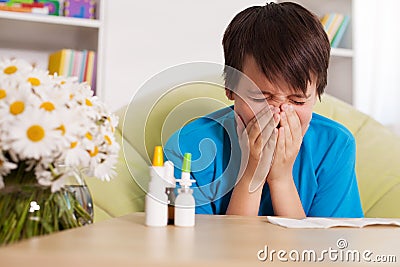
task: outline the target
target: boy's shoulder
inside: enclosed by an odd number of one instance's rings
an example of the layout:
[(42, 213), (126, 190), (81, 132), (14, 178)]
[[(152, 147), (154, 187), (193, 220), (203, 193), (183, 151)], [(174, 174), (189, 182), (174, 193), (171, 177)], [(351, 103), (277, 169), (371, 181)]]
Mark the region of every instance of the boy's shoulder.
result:
[(350, 141), (352, 141), (353, 143), (354, 139), (353, 134), (343, 125), (338, 122), (324, 116), (320, 115), (316, 113), (312, 113), (312, 118), (310, 124), (311, 131), (309, 131), (312, 135), (316, 135), (321, 137), (325, 136), (330, 137), (333, 139), (342, 139)]
[(197, 135), (203, 136), (207, 136), (215, 134), (221, 132), (218, 130), (224, 127), (225, 121), (230, 120), (231, 122), (234, 118), (233, 106), (223, 108), (194, 120), (184, 126), (179, 130), (175, 133), (179, 133), (180, 136), (184, 135), (199, 136)]
[[(232, 107), (227, 107), (196, 119), (182, 127), (170, 136), (164, 147), (164, 151), (166, 152), (168, 158), (173, 158), (174, 156), (178, 156), (177, 151), (188, 151), (192, 154), (192, 158), (198, 158), (202, 155), (201, 150), (209, 152), (201, 159), (205, 159), (206, 163), (202, 165), (203, 164), (198, 163), (202, 166), (209, 166), (208, 156), (210, 156), (212, 151), (221, 149), (227, 131), (229, 132), (234, 130), (234, 115)], [(177, 162), (174, 164), (181, 164)]]

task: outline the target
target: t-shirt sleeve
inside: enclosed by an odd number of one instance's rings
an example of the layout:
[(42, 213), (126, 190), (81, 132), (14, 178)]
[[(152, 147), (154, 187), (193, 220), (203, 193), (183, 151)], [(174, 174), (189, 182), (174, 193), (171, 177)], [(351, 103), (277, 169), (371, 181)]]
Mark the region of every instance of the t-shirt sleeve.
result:
[[(195, 210), (197, 214), (215, 214), (215, 208), (213, 202), (213, 197), (215, 193), (212, 188), (214, 188), (208, 184), (211, 182), (204, 177), (213, 177), (213, 173), (207, 169), (200, 171), (191, 171), (191, 178), (197, 181), (192, 184), (193, 194), (196, 202), (196, 206)], [(188, 149), (185, 150), (187, 140), (183, 138), (178, 141), (179, 139), (177, 134), (174, 134), (168, 141), (164, 148), (165, 159), (173, 162), (174, 166), (174, 174), (177, 179), (181, 179), (181, 168), (183, 160), (183, 151), (188, 152), (193, 152)], [(196, 168), (196, 162), (192, 162), (192, 170)], [(196, 158), (196, 153), (192, 154), (192, 160)]]
[(325, 168), (317, 177), (318, 188), (313, 200), (311, 207), (307, 216), (333, 217), (352, 218), (363, 217), (363, 215), (358, 188), (355, 171), (356, 147), (354, 137), (347, 135), (347, 139), (342, 142), (338, 142), (336, 145), (335, 153), (330, 153), (331, 155), (324, 164)]

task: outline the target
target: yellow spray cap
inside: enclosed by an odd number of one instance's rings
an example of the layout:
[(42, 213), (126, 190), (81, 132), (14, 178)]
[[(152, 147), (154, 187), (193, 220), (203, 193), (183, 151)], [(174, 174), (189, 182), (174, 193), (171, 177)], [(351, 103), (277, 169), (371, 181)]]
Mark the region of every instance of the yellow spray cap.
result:
[(157, 146), (154, 148), (154, 152), (152, 165), (155, 166), (162, 166), (164, 165), (164, 161), (163, 154), (162, 146)]

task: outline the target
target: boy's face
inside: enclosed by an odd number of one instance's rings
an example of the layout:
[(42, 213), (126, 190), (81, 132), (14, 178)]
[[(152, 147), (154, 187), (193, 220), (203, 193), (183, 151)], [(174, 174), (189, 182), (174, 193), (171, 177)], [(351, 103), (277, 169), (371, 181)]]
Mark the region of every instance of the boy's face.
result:
[(312, 110), (317, 98), (316, 87), (315, 81), (314, 83), (308, 85), (306, 96), (301, 93), (303, 92), (293, 92), (284, 81), (276, 84), (271, 84), (257, 65), (253, 57), (248, 56), (245, 60), (243, 68), (243, 73), (253, 81), (249, 81), (246, 77), (241, 77), (234, 93), (231, 95), (227, 89), (227, 94), (230, 99), (235, 101), (234, 110), (241, 118), (245, 126), (256, 114), (269, 105), (273, 106), (281, 112), (284, 104), (292, 106), (300, 120), (303, 137), (307, 130), (312, 116)]

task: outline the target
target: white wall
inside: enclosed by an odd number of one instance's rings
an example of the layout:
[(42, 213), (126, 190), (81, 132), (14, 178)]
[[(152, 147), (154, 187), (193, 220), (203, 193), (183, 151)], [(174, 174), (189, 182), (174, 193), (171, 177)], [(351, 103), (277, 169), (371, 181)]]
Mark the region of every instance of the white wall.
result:
[(267, 1), (245, 0), (205, 0), (201, 1), (183, 0), (154, 1), (106, 0), (105, 24), (104, 89), (104, 98), (106, 102), (112, 109), (116, 109), (128, 103), (138, 88), (149, 78), (168, 67), (187, 62), (198, 61), (209, 61), (223, 63), (222, 37), (226, 27), (234, 16), (244, 8), (254, 5), (263, 5)]

